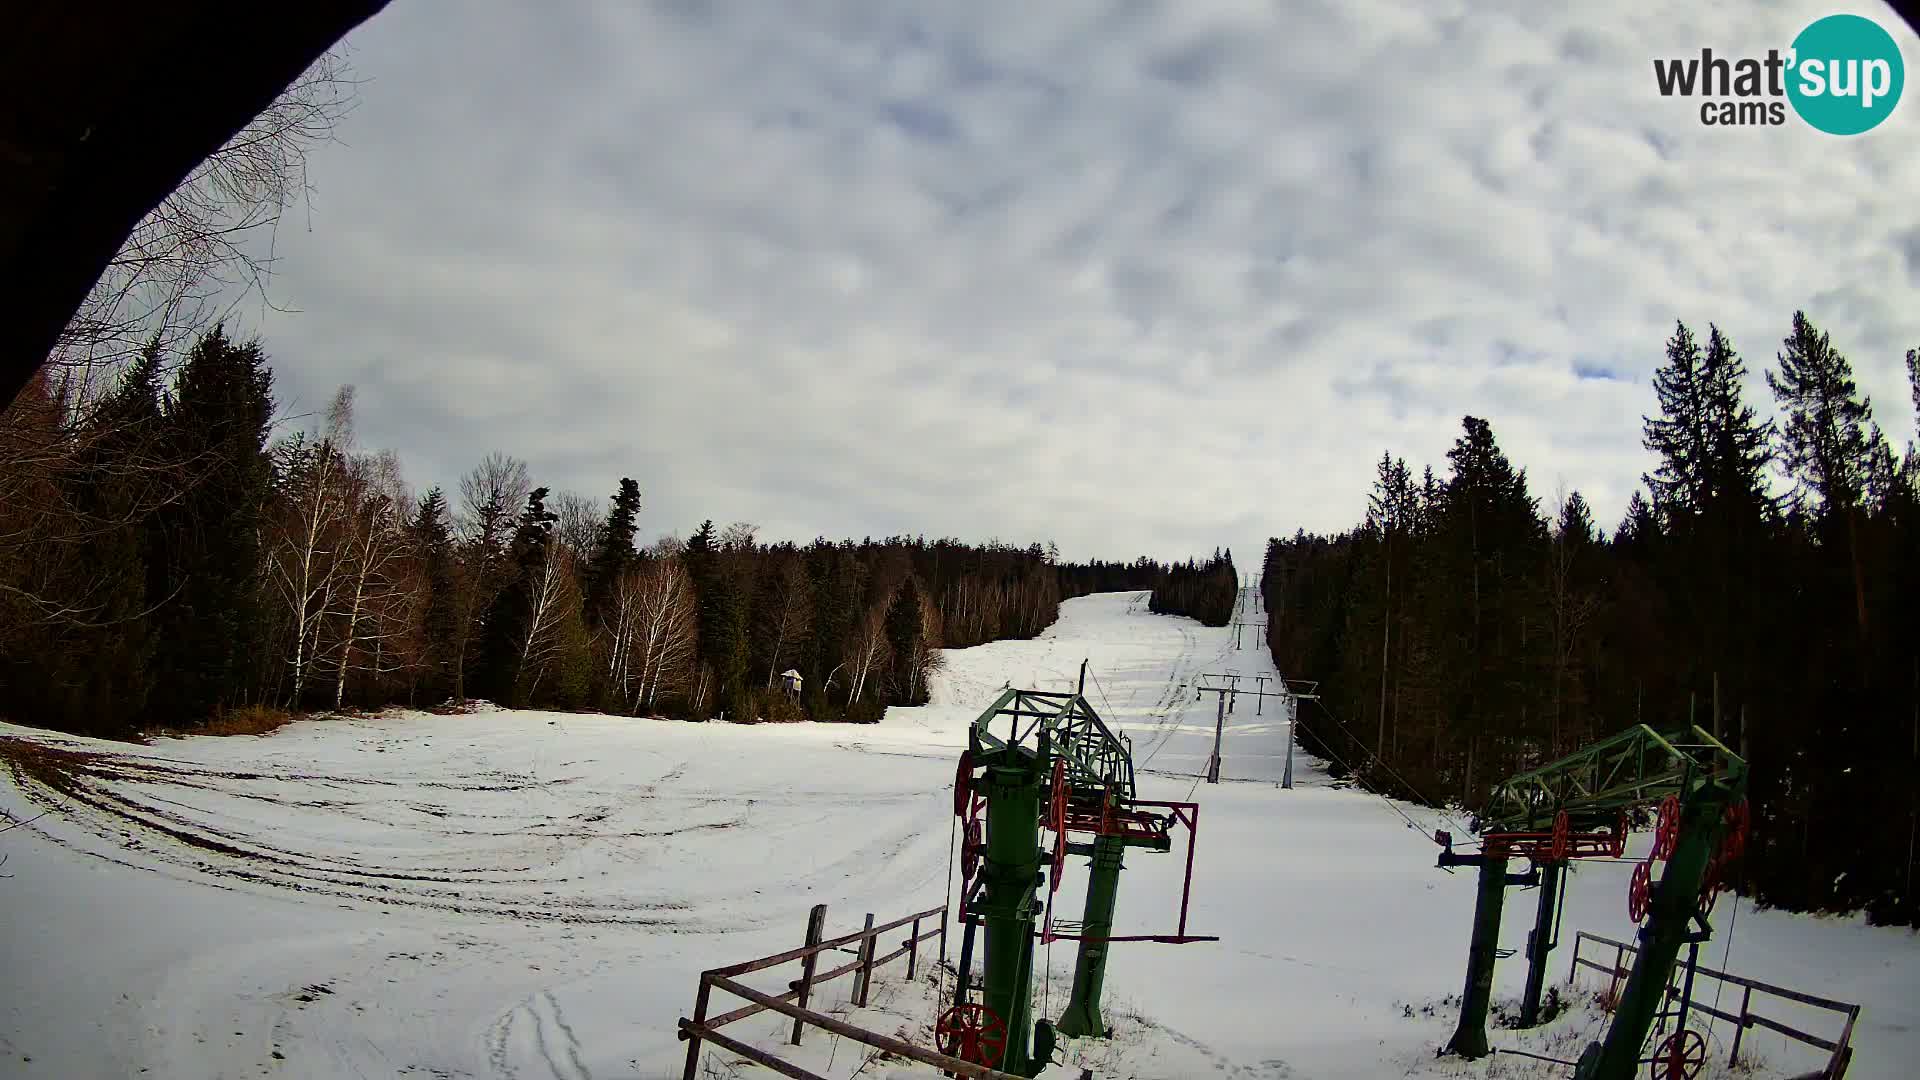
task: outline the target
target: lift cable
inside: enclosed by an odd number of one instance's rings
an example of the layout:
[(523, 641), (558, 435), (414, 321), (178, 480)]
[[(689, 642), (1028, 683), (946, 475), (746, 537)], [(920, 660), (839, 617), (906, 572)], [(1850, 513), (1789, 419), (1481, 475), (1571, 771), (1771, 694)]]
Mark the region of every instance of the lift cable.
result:
[[(1721, 970), (1723, 974), (1731, 971), (1729, 966), (1735, 926), (1739, 909), (1740, 896), (1737, 890), (1732, 890), (1732, 908), (1729, 917)], [(1715, 1011), (1719, 1009), (1722, 994), (1727, 981), (1723, 978), (1716, 980), (1716, 991), (1714, 1005)]]
[[(1363, 787), (1361, 789), (1384, 803), (1407, 823), (1408, 827), (1427, 836), (1428, 840), (1434, 840), (1420, 824), (1399, 808), (1394, 801), (1386, 796)], [(1321, 749), (1338, 764), (1352, 774), (1357, 772), (1352, 765), (1333, 751), (1331, 747), (1323, 744)]]
[[(1467, 835), (1471, 835), (1473, 830), (1444, 809), (1429, 802), (1419, 790), (1389, 765), (1382, 756), (1376, 753), (1373, 758), (1379, 765), (1419, 802), (1429, 804), (1429, 808)], [(1363, 745), (1356, 734), (1349, 727), (1330, 712), (1318, 697), (1310, 698), (1324, 714), (1355, 740), (1356, 745)], [(1417, 823), (1384, 795), (1378, 792), (1370, 792), (1385, 801), (1402, 817), (1407, 820), (1409, 827), (1425, 833), (1425, 829)], [(1358, 774), (1349, 763), (1340, 761), (1352, 773)], [(1331, 754), (1331, 749), (1323, 740), (1320, 746)], [(1427, 834), (1429, 839), (1438, 844), (1438, 840)]]
[(1117, 713), (1114, 709), (1097, 675), (1097, 671), (1089, 666), (1088, 671), (1101, 697), (1108, 716), (1117, 718)]
[[(1051, 1015), (1050, 998), (1052, 963), (1052, 945), (1053, 939), (1049, 934), (1045, 942), (1046, 953), (1042, 1011), (1043, 1015)], [(1049, 902), (1050, 906), (1052, 902), (1050, 898)]]
[[(952, 885), (958, 830), (959, 817), (955, 814), (950, 823), (950, 840), (946, 890), (944, 898), (947, 903), (953, 904), (953, 892)], [(934, 1005), (934, 1018), (935, 1026), (947, 1000), (945, 981), (946, 969), (945, 965), (938, 965), (937, 993)], [(960, 909), (964, 908), (965, 898), (963, 894), (960, 898)], [(960, 972), (958, 976), (962, 981), (966, 978), (966, 972)]]

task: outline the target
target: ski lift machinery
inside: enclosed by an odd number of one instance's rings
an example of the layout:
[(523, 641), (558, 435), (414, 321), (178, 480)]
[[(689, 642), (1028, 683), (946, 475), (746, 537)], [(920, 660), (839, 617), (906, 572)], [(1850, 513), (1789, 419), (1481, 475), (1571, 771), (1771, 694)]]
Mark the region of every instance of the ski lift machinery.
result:
[[(1712, 936), (1715, 897), (1733, 881), (1732, 867), (1745, 851), (1749, 823), (1746, 762), (1697, 725), (1661, 734), (1642, 724), (1496, 784), (1479, 821), (1480, 852), (1456, 853), (1450, 833), (1436, 832), (1440, 867), (1477, 866), (1479, 885), (1461, 1015), (1448, 1050), (1474, 1059), (1490, 1053), (1486, 1030), (1504, 893), (1510, 884), (1536, 886), (1541, 890), (1535, 927), (1528, 941), (1529, 976), (1522, 1001), (1521, 1026), (1538, 1023), (1547, 956), (1554, 944), (1555, 906), (1564, 870), (1575, 859), (1624, 857), (1630, 813), (1657, 810), (1654, 843), (1646, 859), (1636, 864), (1629, 880), (1625, 907), (1638, 928), (1639, 947), (1604, 1040), (1590, 1043), (1575, 1066), (1575, 1080), (1627, 1080), (1646, 1062), (1656, 1080), (1692, 1080), (1705, 1062), (1704, 1040), (1684, 1026), (1699, 946)], [(1662, 1009), (1662, 998), (1683, 946), (1688, 948), (1687, 981), (1674, 1030), (1644, 1059), (1641, 1049)], [(1508, 860), (1518, 855), (1533, 864), (1526, 874), (1508, 874)]]
[[(1220, 939), (1187, 933), (1198, 803), (1138, 799), (1130, 741), (1113, 733), (1081, 694), (1008, 688), (975, 720), (955, 775), (954, 810), (962, 825), (959, 919), (963, 928), (955, 997), (936, 1028), (945, 1052), (1005, 1071), (1033, 1077), (1050, 1062), (1058, 1035), (1096, 1038), (1110, 1033), (1099, 1011), (1109, 946), (1121, 942), (1187, 943)], [(1180, 911), (1172, 934), (1112, 935), (1120, 871), (1128, 848), (1169, 853), (1178, 827), (1188, 831)], [(1058, 1020), (1031, 1019), (1034, 946), (1057, 940), (1078, 942), (1071, 994)], [(1088, 857), (1090, 864), (1085, 910), (1078, 922), (1057, 918), (1053, 908), (1070, 855)], [(984, 976), (977, 988), (971, 982), (972, 959), (981, 930)], [(1040, 846), (1043, 832), (1052, 835), (1051, 849)]]

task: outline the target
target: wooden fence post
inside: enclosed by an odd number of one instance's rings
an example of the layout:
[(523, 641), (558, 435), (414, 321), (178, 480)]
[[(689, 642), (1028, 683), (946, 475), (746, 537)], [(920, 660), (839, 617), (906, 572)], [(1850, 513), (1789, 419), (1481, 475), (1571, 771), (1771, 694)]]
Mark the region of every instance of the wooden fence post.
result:
[(911, 925), (908, 947), (908, 965), (907, 978), (910, 983), (914, 979), (917, 968), (917, 943), (919, 939), (920, 920), (916, 917)]
[(939, 961), (941, 965), (945, 965), (947, 958), (947, 926), (949, 910), (948, 906), (943, 904), (940, 914), (939, 935)]
[[(802, 1009), (807, 1008), (812, 979), (816, 969), (817, 953), (810, 953), (802, 959), (802, 972), (798, 990), (798, 1004)], [(822, 939), (826, 909), (826, 904), (817, 904), (812, 908), (807, 927), (805, 944), (809, 948), (817, 946)], [(802, 1020), (795, 1018), (790, 1041), (792, 1045), (800, 1045), (803, 1026)]]
[(1737, 1065), (1740, 1048), (1744, 1033), (1748, 1026), (1749, 1009), (1752, 993), (1752, 987), (1745, 987), (1740, 1010), (1740, 1020), (1733, 1041), (1729, 1061), (1729, 1068)]
[(864, 1009), (868, 1004), (868, 997), (874, 954), (873, 913), (867, 913), (865, 921), (865, 935), (862, 940), (859, 952), (859, 966), (857, 970), (857, 983), (854, 1004)]
[[(698, 1032), (690, 1032), (688, 1036), (689, 1046), (683, 1072), (683, 1080), (695, 1080), (700, 1056), (702, 1039)], [(693, 1024), (704, 1024), (711, 990), (711, 985), (703, 974), (698, 990), (693, 1019)]]

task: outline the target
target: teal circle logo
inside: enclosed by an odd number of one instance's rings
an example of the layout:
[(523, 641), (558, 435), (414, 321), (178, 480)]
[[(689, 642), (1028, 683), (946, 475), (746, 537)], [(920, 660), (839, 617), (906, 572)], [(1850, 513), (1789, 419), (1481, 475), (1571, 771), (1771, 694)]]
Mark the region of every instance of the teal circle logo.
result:
[(1904, 84), (1904, 64), (1898, 45), (1887, 31), (1868, 18), (1850, 14), (1836, 14), (1817, 20), (1802, 30), (1792, 43), (1787, 94), (1795, 111), (1812, 127), (1832, 135), (1855, 135), (1873, 129), (1889, 116), (1900, 99)]

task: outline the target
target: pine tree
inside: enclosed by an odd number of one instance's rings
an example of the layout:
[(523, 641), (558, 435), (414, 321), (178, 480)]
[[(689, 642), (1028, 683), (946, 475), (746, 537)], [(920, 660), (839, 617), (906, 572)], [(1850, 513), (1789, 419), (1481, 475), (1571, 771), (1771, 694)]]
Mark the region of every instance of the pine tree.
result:
[(773, 689), (784, 665), (808, 653), (814, 613), (813, 588), (803, 559), (789, 548), (782, 556), (782, 561), (767, 574), (756, 616), (756, 654), (764, 663), (766, 671), (765, 688)]
[(688, 542), (686, 557), (697, 595), (700, 658), (712, 675), (715, 706), (736, 719), (752, 719), (742, 714), (750, 707), (746, 697), (747, 646), (746, 631), (747, 600), (739, 580), (722, 559), (738, 552), (722, 552), (726, 542), (717, 535), (712, 521), (707, 519)]
[(1792, 333), (1784, 340), (1779, 372), (1768, 371), (1766, 380), (1787, 418), (1781, 449), (1785, 466), (1802, 491), (1815, 497), (1822, 517), (1838, 518), (1862, 503), (1876, 445), (1881, 441), (1873, 420), (1870, 400), (1859, 396), (1849, 362), (1831, 344), (1829, 335), (1814, 328), (1803, 312), (1794, 313)]
[(420, 577), (425, 594), (421, 618), (423, 645), (421, 663), (425, 675), (424, 684), (431, 699), (437, 701), (451, 691), (450, 667), (457, 644), (459, 614), (455, 575), (456, 570), (448, 509), (443, 492), (435, 485), (420, 499), (411, 528), (412, 540), (420, 566)]
[(1685, 323), (1677, 323), (1675, 333), (1667, 342), (1666, 363), (1654, 375), (1653, 384), (1661, 409), (1660, 418), (1643, 417), (1643, 445), (1662, 459), (1654, 473), (1643, 476), (1655, 509), (1670, 522), (1698, 512), (1708, 500), (1708, 459), (1711, 453), (1706, 429), (1707, 395), (1703, 370), (1705, 364), (1699, 344)]
[(1920, 349), (1912, 349), (1907, 352), (1905, 359), (1914, 409), (1916, 426), (1916, 440), (1909, 443), (1904, 465), (1910, 493), (1920, 493)]
[(1745, 363), (1717, 327), (1710, 324), (1710, 337), (1701, 372), (1705, 458), (1702, 471), (1709, 496), (1705, 511), (1731, 518), (1759, 520), (1776, 509), (1767, 493), (1766, 472), (1773, 459), (1774, 423), (1759, 420), (1755, 410), (1744, 401)]
[(1550, 755), (1555, 756), (1586, 738), (1587, 732), (1582, 719), (1587, 697), (1580, 660), (1590, 627), (1599, 609), (1597, 570), (1599, 537), (1586, 500), (1576, 489), (1563, 502), (1557, 515), (1547, 567), (1548, 622), (1553, 644), (1551, 659), (1551, 726), (1548, 745)]
[(1780, 372), (1767, 372), (1768, 383), (1787, 418), (1781, 441), (1781, 457), (1801, 496), (1813, 495), (1818, 524), (1831, 542), (1847, 551), (1853, 582), (1856, 623), (1863, 639), (1869, 634), (1869, 616), (1859, 517), (1874, 478), (1885, 471), (1877, 467), (1885, 442), (1873, 420), (1870, 400), (1859, 396), (1848, 360), (1831, 345), (1829, 335), (1816, 329), (1802, 312), (1796, 312), (1779, 360)]
[(544, 507), (549, 489), (541, 486), (529, 493), (508, 551), (508, 581), (487, 615), (480, 665), (470, 675), (472, 683), (497, 704), (516, 704), (521, 694), (521, 659), (524, 646), (534, 626), (538, 590), (550, 555), (549, 541), (557, 516)]
[(598, 628), (621, 575), (632, 565), (636, 554), (633, 547), (641, 494), (632, 478), (622, 478), (608, 517), (598, 533), (598, 543), (587, 568), (584, 592), (584, 614), (589, 628)]
[[(1528, 708), (1537, 692), (1533, 673), (1545, 635), (1529, 634), (1527, 620), (1535, 600), (1529, 591), (1539, 579), (1538, 568), (1547, 533), (1527, 488), (1524, 470), (1516, 469), (1501, 450), (1486, 420), (1470, 416), (1463, 419), (1463, 432), (1447, 455), (1453, 471), (1444, 488), (1442, 532), (1438, 538), (1446, 573), (1459, 593), (1454, 614), (1446, 620), (1454, 630), (1457, 653), (1447, 661), (1458, 681), (1452, 697), (1458, 728), (1467, 741), (1461, 791), (1467, 794), (1513, 760), (1493, 751), (1516, 746), (1514, 736), (1524, 735), (1541, 710)], [(1500, 732), (1483, 747), (1481, 735)]]
[(462, 702), (468, 697), (469, 671), (490, 639), (486, 620), (514, 571), (509, 556), (515, 515), (533, 488), (525, 462), (495, 451), (489, 454), (461, 480), (460, 542), (456, 550), (459, 563), (456, 641), (451, 663), (454, 699)]
[(1624, 516), (1616, 531), (1616, 543), (1642, 545), (1658, 537), (1660, 531), (1658, 521), (1650, 503), (1639, 490), (1635, 490), (1631, 496)]
[(266, 445), (273, 409), (271, 373), (258, 341), (234, 342), (217, 326), (194, 344), (180, 373), (164, 425), (172, 457), (190, 464), (185, 493), (155, 516), (155, 543), (148, 557), (149, 578), (160, 583), (148, 592), (161, 600), (154, 620), (158, 645), (153, 665), (158, 678), (150, 699), (152, 715), (162, 723), (191, 724), (207, 720), (218, 707), (247, 698), (258, 673), (252, 665), (265, 615), (258, 580), (262, 565), (261, 526), (272, 473)]
[(886, 619), (886, 634), (894, 661), (895, 702), (899, 704), (919, 704), (919, 694), (924, 690), (919, 669), (923, 636), (923, 617), (921, 593), (915, 578), (908, 576), (901, 584), (887, 612)]
[(81, 523), (71, 560), (65, 600), (78, 617), (71, 625), (55, 625), (43, 642), (54, 647), (35, 664), (56, 696), (45, 704), (45, 722), (61, 728), (111, 736), (130, 733), (145, 708), (154, 678), (151, 663), (156, 644), (149, 619), (143, 519), (150, 497), (141, 489), (157, 481), (163, 486), (178, 479), (156, 453), (162, 419), (158, 348), (151, 345), (126, 371), (113, 392), (87, 420), (71, 478), (70, 501)]

